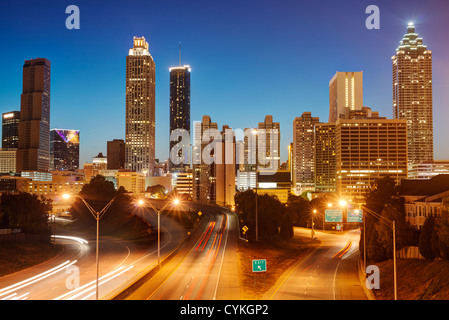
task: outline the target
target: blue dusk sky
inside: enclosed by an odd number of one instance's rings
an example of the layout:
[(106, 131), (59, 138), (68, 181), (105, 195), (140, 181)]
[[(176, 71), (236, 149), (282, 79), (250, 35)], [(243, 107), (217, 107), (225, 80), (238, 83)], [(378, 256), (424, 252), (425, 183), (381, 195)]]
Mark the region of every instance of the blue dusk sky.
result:
[[(2, 70), (0, 80), (0, 113), (20, 109), (20, 96), (22, 88), (22, 69), (24, 60), (44, 57), (51, 61), (51, 128), (80, 129), (80, 165), (89, 161), (100, 152), (106, 153), (106, 141), (125, 138), (125, 61), (134, 36), (144, 36), (149, 43), (149, 50), (156, 63), (156, 158), (164, 160), (168, 157), (169, 135), (169, 67), (178, 65), (178, 44), (182, 41), (182, 63), (191, 65), (191, 121), (201, 121), (202, 115), (209, 115), (218, 126), (227, 125), (235, 129), (254, 127), (269, 114), (281, 125), (282, 162), (287, 159), (287, 146), (293, 139), (293, 120), (307, 110), (324, 122), (328, 121), (329, 81), (336, 71), (364, 71), (364, 104), (392, 119), (392, 78), (391, 57), (406, 31), (407, 22), (414, 21), (417, 31), (433, 54), (434, 142), (436, 159), (449, 159), (448, 137), (449, 103), (449, 2), (445, 0), (400, 0), (378, 1), (365, 0), (313, 1), (218, 0), (214, 1), (185, 0), (181, 1), (112, 1), (76, 0), (32, 1), (2, 0), (0, 4), (0, 22)], [(65, 11), (68, 5), (77, 5), (80, 10), (80, 30), (68, 30), (64, 24), (68, 15)], [(380, 10), (380, 30), (369, 30), (364, 26), (368, 15), (365, 11), (368, 5), (377, 5)]]

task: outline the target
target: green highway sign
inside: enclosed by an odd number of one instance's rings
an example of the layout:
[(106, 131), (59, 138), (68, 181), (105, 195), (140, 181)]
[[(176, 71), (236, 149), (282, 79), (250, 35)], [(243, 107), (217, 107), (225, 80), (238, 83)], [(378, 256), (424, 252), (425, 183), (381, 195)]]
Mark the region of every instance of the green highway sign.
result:
[(329, 209), (325, 210), (325, 222), (341, 222), (343, 221), (342, 216), (342, 210), (334, 210)]
[(347, 217), (347, 222), (363, 222), (363, 211), (359, 209), (351, 209), (353, 210), (348, 210)]
[(266, 272), (267, 268), (266, 261), (265, 259), (261, 259), (257, 260), (252, 260), (252, 271), (255, 272)]

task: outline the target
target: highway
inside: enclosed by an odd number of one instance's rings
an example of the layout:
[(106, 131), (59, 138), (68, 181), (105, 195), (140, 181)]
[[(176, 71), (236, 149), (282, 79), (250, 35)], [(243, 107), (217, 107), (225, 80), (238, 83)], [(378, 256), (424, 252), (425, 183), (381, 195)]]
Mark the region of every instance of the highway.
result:
[[(162, 236), (161, 245), (161, 256), (162, 260), (175, 251), (177, 252), (159, 271), (157, 261), (157, 242), (143, 250), (127, 242), (100, 236), (100, 276), (99, 299), (111, 299), (150, 270), (158, 270), (155, 274), (123, 298), (130, 300), (240, 300), (240, 285), (238, 265), (237, 246), (239, 241), (237, 216), (230, 211), (218, 207), (196, 205), (197, 209), (203, 212), (202, 224), (188, 237), (184, 228), (169, 218), (161, 215)], [(303, 257), (282, 274), (272, 288), (264, 295), (263, 300), (301, 300), (306, 299), (329, 300), (365, 300), (366, 296), (360, 284), (357, 271), (359, 231), (352, 231), (337, 233), (314, 232), (319, 242)], [(0, 299), (9, 300), (95, 300), (96, 285), (95, 238), (86, 239), (80, 234), (73, 237), (58, 237), (56, 242), (64, 244), (64, 251), (56, 257), (46, 262), (19, 272), (0, 278)], [(142, 210), (142, 217), (155, 226), (158, 216), (150, 210)], [(295, 228), (295, 237), (310, 237), (310, 229)]]
[[(95, 235), (88, 238), (80, 234), (67, 238), (59, 236), (56, 239), (57, 244), (64, 244), (64, 251), (53, 259), (32, 267), (0, 278), (0, 300), (92, 300), (96, 298), (96, 282)], [(99, 268), (99, 299), (108, 299), (117, 291), (133, 282), (143, 273), (157, 266), (157, 242), (147, 248), (143, 249), (128, 242), (101, 236), (101, 221), (100, 223)], [(161, 216), (161, 228), (164, 235), (161, 241), (161, 257), (163, 258), (178, 247), (185, 239), (185, 229), (171, 219)], [(154, 213), (146, 212), (144, 218), (154, 225), (157, 217)]]
[(130, 300), (228, 300), (240, 298), (237, 256), (237, 240), (238, 236), (236, 215), (223, 209), (204, 206), (202, 212), (208, 215), (196, 236), (186, 247), (185, 253), (169, 264), (165, 274), (157, 276), (127, 298)]
[[(352, 231), (336, 234), (315, 231), (315, 235), (320, 242), (310, 253), (296, 263), (279, 278), (277, 282), (267, 293), (264, 298), (267, 300), (366, 300), (367, 298), (360, 283), (357, 266), (359, 252), (358, 245), (360, 236), (359, 231)], [(295, 228), (295, 236), (310, 236), (310, 229)]]

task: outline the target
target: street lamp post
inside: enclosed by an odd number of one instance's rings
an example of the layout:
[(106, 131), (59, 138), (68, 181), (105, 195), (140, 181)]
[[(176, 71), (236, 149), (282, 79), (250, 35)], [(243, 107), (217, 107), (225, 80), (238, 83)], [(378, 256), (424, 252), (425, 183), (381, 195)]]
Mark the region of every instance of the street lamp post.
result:
[[(257, 137), (258, 131), (257, 129), (253, 129), (252, 132), (252, 134), (256, 136), (256, 140), (255, 142), (256, 146), (255, 173), (255, 180), (256, 184), (255, 189), (255, 210), (256, 234), (256, 243), (258, 240), (258, 172), (257, 168), (258, 164), (257, 157)], [(253, 142), (253, 139), (251, 139), (251, 142)]]
[[(80, 198), (96, 220), (96, 300), (98, 300), (99, 290), (98, 291), (99, 285), (99, 224), (100, 220), (116, 198), (117, 196), (110, 200), (108, 204), (100, 211), (98, 212), (91, 206), (85, 201), (85, 199), (78, 195), (73, 195), (76, 197)], [(63, 194), (63, 198), (67, 199), (71, 197), (71, 195), (67, 194)]]
[(314, 215), (315, 215), (317, 211), (318, 210), (314, 209), (312, 215), (311, 231), (311, 233), (312, 241), (314, 238)]
[[(364, 211), (369, 213), (387, 226), (391, 228), (393, 233), (393, 256), (394, 278), (394, 300), (397, 300), (397, 277), (396, 254), (396, 237), (395, 232), (396, 234), (395, 220), (390, 220), (375, 212), (369, 209), (364, 206), (361, 207)], [(364, 229), (364, 267), (366, 271), (366, 236), (365, 219), (365, 215), (363, 215)]]
[[(161, 268), (160, 257), (160, 216), (164, 210), (167, 206), (167, 205), (171, 203), (171, 202), (166, 202), (166, 204), (159, 210), (154, 207), (151, 203), (152, 202), (148, 202), (148, 203), (153, 210), (155, 212), (156, 212), (158, 219), (158, 262), (159, 268)], [(174, 199), (172, 202), (175, 205), (179, 205), (180, 201), (179, 199)], [(143, 200), (139, 200), (138, 203), (140, 206), (144, 204), (144, 202)]]
[[(345, 213), (345, 209), (347, 209), (347, 202), (345, 200), (341, 200), (340, 199), (339, 204), (342, 209), (342, 214), (344, 217)], [(344, 223), (342, 219), (342, 232), (344, 228)]]
[(256, 169), (256, 186), (255, 191), (256, 189), (255, 196), (255, 209), (256, 227), (256, 243), (258, 240), (258, 178), (257, 176), (258, 174)]

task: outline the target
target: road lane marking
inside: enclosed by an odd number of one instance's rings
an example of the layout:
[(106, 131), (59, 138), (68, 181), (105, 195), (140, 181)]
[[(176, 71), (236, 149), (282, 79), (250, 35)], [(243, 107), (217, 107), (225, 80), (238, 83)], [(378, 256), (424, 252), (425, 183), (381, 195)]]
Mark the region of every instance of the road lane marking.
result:
[(352, 241), (349, 240), (346, 245), (335, 254), (334, 254), (333, 258), (336, 258), (340, 259), (346, 252), (348, 252), (352, 245)]
[(193, 246), (177, 266), (172, 271), (157, 287), (146, 299), (146, 300), (150, 300), (151, 298), (159, 289), (171, 276), (180, 266), (187, 258), (193, 250), (194, 250), (195, 246)]
[(301, 262), (294, 267), (292, 267), (292, 269), (285, 277), (278, 286), (270, 297), (269, 299), (270, 301), (273, 297), (282, 286), (284, 283), (290, 276), (293, 272), (294, 271), (308, 259), (318, 248), (319, 247), (317, 247), (313, 249), (311, 253), (304, 258)]

